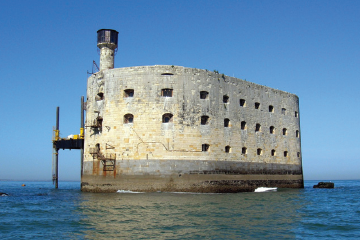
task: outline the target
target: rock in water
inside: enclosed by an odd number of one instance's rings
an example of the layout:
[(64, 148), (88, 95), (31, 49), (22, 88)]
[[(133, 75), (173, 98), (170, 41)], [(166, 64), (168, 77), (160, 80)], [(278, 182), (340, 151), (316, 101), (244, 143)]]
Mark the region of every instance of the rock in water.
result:
[(334, 183), (330, 182), (319, 182), (318, 184), (313, 186), (313, 188), (334, 188)]
[(8, 194), (0, 192), (0, 196), (8, 196)]

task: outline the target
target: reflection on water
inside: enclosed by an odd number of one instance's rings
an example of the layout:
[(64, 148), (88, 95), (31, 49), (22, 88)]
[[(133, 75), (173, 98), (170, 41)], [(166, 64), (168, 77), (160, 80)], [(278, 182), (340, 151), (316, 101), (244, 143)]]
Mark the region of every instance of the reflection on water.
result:
[(82, 214), (81, 225), (86, 226), (84, 233), (86, 238), (93, 239), (131, 238), (142, 239), (152, 238), (163, 239), (205, 238), (209, 239), (262, 238), (295, 238), (294, 228), (300, 217), (297, 211), (304, 202), (301, 198), (300, 190), (280, 190), (279, 192), (259, 193), (214, 194), (149, 193), (135, 194), (127, 193), (105, 194), (97, 194), (87, 193), (81, 194), (80, 210)]

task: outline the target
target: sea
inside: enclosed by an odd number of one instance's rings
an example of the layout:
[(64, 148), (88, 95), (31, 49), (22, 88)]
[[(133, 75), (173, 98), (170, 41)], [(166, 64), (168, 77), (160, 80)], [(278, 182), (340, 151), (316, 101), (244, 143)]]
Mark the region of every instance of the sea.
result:
[(305, 181), (305, 189), (279, 189), (275, 192), (214, 194), (180, 193), (165, 192), (145, 193), (136, 193), (123, 190), (116, 193), (85, 193), (80, 191), (80, 182), (59, 182), (59, 189), (54, 189), (52, 182), (34, 182), (0, 181), (0, 191), (9, 195), (0, 197), (0, 239), (360, 239), (360, 180), (354, 181), (332, 181), (336, 184), (334, 189), (316, 189), (312, 187), (320, 181)]

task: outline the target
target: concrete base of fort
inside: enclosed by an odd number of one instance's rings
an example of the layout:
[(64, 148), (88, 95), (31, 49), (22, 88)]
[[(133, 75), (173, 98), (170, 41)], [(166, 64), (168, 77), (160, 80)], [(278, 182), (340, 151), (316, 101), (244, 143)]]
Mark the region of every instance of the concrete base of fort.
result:
[(285, 164), (242, 162), (198, 160), (194, 161), (180, 160), (116, 160), (116, 164), (114, 169), (110, 171), (105, 171), (101, 161), (93, 160), (95, 161), (85, 161), (83, 165), (83, 175), (81, 181), (81, 190), (87, 192), (115, 192), (118, 190), (126, 190), (142, 192), (154, 192), (158, 191), (167, 192), (191, 192), (214, 193), (247, 192), (253, 191), (258, 187), (300, 188), (304, 188), (302, 169), (301, 165)]

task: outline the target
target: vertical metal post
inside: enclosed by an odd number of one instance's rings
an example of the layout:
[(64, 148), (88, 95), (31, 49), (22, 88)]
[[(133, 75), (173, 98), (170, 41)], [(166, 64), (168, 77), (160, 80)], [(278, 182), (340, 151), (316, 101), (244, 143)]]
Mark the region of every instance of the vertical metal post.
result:
[[(55, 159), (55, 187), (57, 190), (58, 186), (58, 150), (60, 149), (56, 148)], [(56, 130), (59, 131), (59, 107), (57, 107), (56, 116)]]
[[(84, 96), (82, 96), (81, 99), (81, 130), (83, 135), (85, 135), (84, 126)], [(84, 144), (80, 151), (81, 157), (81, 178), (83, 174), (83, 169), (84, 147), (85, 144)], [(83, 140), (84, 142), (84, 139)]]

